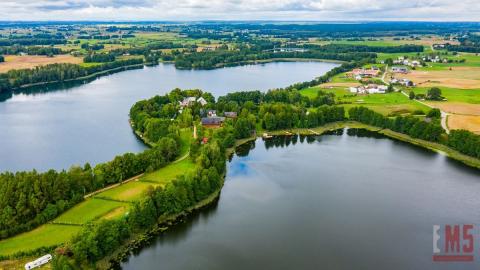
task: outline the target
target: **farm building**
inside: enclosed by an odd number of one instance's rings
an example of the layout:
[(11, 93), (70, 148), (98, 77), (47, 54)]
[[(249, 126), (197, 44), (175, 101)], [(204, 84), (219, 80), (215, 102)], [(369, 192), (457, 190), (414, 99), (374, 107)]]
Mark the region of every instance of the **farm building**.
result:
[(362, 68), (360, 69), (353, 69), (352, 72), (349, 73), (350, 76), (355, 78), (362, 77), (375, 77), (379, 75), (381, 70), (372, 68), (373, 69), (366, 69)]
[(392, 72), (397, 73), (408, 73), (408, 69), (409, 68), (396, 66), (391, 68)]
[(351, 93), (364, 94), (376, 94), (374, 93), (384, 94), (388, 88), (387, 86), (383, 85), (370, 84), (366, 86), (364, 86), (364, 85), (356, 87), (350, 87), (349, 89)]

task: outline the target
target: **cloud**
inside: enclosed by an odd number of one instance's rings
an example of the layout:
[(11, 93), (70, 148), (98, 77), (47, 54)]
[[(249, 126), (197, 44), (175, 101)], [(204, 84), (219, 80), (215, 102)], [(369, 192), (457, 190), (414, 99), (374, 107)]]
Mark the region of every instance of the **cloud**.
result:
[(206, 20), (210, 19), (227, 20), (246, 20), (250, 19), (277, 20), (408, 20), (442, 20), (447, 21), (470, 20), (480, 20), (480, 0), (413, 0), (409, 1), (387, 0), (212, 0), (208, 1), (202, 0), (61, 0), (2, 0), (0, 4), (0, 20)]

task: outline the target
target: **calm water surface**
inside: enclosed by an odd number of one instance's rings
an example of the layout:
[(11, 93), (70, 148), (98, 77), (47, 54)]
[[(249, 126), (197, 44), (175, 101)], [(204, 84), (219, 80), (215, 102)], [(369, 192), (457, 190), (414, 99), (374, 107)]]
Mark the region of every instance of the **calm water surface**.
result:
[(128, 123), (128, 113), (131, 106), (138, 100), (148, 98), (158, 94), (165, 94), (175, 87), (184, 88), (198, 88), (212, 92), (216, 96), (239, 90), (264, 90), (287, 86), (296, 82), (310, 80), (323, 74), (337, 65), (332, 63), (310, 62), (280, 62), (258, 65), (252, 65), (204, 71), (188, 71), (176, 70), (173, 65), (163, 65), (119, 73), (98, 79), (90, 83), (58, 91), (47, 92), (45, 86), (44, 92), (33, 95), (18, 94), (0, 103), (0, 171), (8, 170), (12, 171), (36, 169), (40, 170), (69, 168), (72, 164), (97, 163), (113, 159), (115, 155), (143, 150), (145, 146), (134, 136)]
[(267, 144), (259, 139), (252, 145), (249, 154), (243, 147), (228, 165), (228, 175), (218, 203), (161, 236), (150, 246), (145, 248), (122, 266), (125, 270), (160, 269), (203, 269), (207, 270), (242, 269), (478, 269), (479, 263), (432, 263), (432, 225), (437, 224), (480, 224), (480, 173), (451, 160), (444, 156), (402, 143), (361, 132), (359, 137), (351, 130), (341, 134), (316, 137), (271, 140)]

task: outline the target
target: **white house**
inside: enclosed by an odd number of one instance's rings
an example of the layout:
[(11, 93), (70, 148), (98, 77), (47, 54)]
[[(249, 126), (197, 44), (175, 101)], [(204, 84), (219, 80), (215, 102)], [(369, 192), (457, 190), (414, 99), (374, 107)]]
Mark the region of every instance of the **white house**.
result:
[(36, 261), (29, 262), (26, 264), (25, 265), (25, 269), (28, 270), (33, 269), (39, 267), (48, 263), (52, 260), (52, 255), (48, 254), (46, 255), (41, 257), (35, 260)]
[(387, 91), (388, 87), (384, 85), (370, 84), (366, 86), (364, 86), (364, 85), (356, 87), (350, 87), (349, 90), (351, 93), (362, 94), (383, 94)]
[(204, 106), (208, 103), (203, 97), (201, 97), (197, 99), (196, 102), (200, 103), (203, 107)]
[(198, 103), (199, 103), (203, 106), (205, 106), (208, 102), (202, 97), (198, 98), (198, 99), (194, 97), (186, 97), (188, 98), (184, 98), (184, 100), (179, 102), (181, 107), (183, 108), (188, 107), (192, 105), (197, 102)]

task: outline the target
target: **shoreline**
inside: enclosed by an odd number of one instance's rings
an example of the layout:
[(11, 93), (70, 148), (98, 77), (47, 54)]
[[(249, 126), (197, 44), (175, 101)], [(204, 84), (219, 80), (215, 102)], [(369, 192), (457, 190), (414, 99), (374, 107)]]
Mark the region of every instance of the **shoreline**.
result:
[[(257, 136), (252, 136), (244, 139), (236, 140), (233, 147), (226, 149), (226, 158), (227, 160), (234, 154), (237, 147), (263, 137), (260, 135), (264, 132), (274, 136), (305, 135), (313, 136), (319, 136), (329, 131), (333, 131), (346, 128), (353, 128), (364, 129), (381, 134), (392, 140), (399, 141), (447, 156), (447, 157), (471, 167), (480, 169), (480, 159), (473, 158), (462, 154), (444, 145), (413, 138), (407, 135), (354, 121), (343, 121), (330, 123), (313, 128), (306, 128), (286, 129), (269, 132), (263, 130), (257, 132)], [(223, 186), (222, 182), (222, 186), (202, 201), (194, 205), (175, 215), (160, 217), (157, 224), (152, 228), (148, 228), (141, 232), (133, 236), (117, 251), (98, 262), (99, 269), (108, 269), (114, 264), (119, 264), (126, 259), (131, 253), (149, 243), (150, 240), (188, 218), (193, 213), (207, 207), (219, 199)], [(15, 258), (7, 258), (6, 261), (17, 262), (19, 263), (31, 258), (28, 255)], [(148, 145), (150, 144), (145, 142), (142, 137), (138, 137)], [(226, 175), (223, 175), (224, 182)], [(140, 135), (135, 132), (136, 136)], [(48, 248), (53, 250), (53, 247)]]
[[(338, 64), (347, 63), (347, 61), (336, 60), (328, 59), (306, 58), (269, 58), (271, 59), (250, 60), (228, 63), (220, 63), (210, 68), (189, 68), (175, 67), (176, 69), (181, 70), (213, 70), (221, 68), (234, 67), (252, 65), (271, 63), (280, 62), (315, 62), (334, 63)], [(160, 61), (163, 63), (170, 63), (175, 64), (173, 61)]]
[[(399, 133), (394, 131), (373, 126), (354, 121), (345, 121), (343, 122), (336, 122), (327, 124), (316, 128), (290, 129), (268, 132), (269, 135), (289, 135), (285, 132), (302, 135), (321, 135), (326, 132), (344, 128), (361, 128), (376, 132), (394, 140), (405, 142), (422, 148), (431, 151), (444, 155), (452, 159), (460, 162), (470, 167), (480, 169), (480, 159), (465, 155), (445, 145), (439, 143), (422, 140), (411, 137), (405, 134)], [(319, 134), (316, 134), (311, 131), (313, 131)]]
[(85, 80), (94, 79), (102, 76), (124, 71), (136, 69), (139, 69), (150, 64), (146, 63), (143, 63), (141, 64), (137, 64), (125, 66), (118, 67), (111, 69), (100, 71), (86, 76), (60, 81), (56, 81), (42, 82), (24, 85), (18, 87), (11, 90), (13, 92), (24, 89), (27, 89), (33, 87), (49, 85), (65, 83), (73, 82), (77, 82)]

